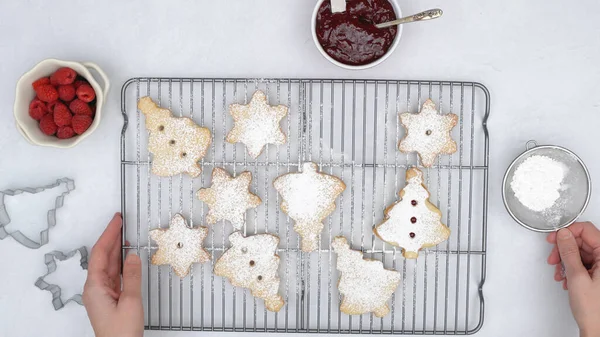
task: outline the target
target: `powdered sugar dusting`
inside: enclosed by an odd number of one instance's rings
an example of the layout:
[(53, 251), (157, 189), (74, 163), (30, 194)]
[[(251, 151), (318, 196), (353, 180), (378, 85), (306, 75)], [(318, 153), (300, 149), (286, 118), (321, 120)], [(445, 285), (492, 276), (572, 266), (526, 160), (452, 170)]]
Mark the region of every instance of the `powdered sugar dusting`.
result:
[(230, 113), (234, 120), (234, 126), (228, 134), (226, 138), (227, 142), (232, 143), (240, 142), (245, 144), (251, 157), (256, 159), (262, 152), (265, 145), (270, 144), (280, 145), (286, 143), (286, 137), (280, 127), (280, 121), (287, 115), (288, 107), (283, 105), (272, 106), (268, 104), (266, 94), (261, 91), (256, 91), (253, 95), (250, 103), (244, 105), (238, 104), (231, 104), (229, 109)]
[(319, 236), (324, 226), (322, 221), (336, 209), (335, 199), (344, 191), (346, 187), (342, 180), (332, 175), (325, 174), (317, 171), (318, 167), (315, 163), (309, 162), (302, 164), (302, 172), (285, 174), (275, 179), (273, 185), (282, 197), (281, 208), (287, 215), (295, 221), (294, 230), (299, 233), (302, 239), (302, 250), (306, 252), (314, 251), (318, 248)]
[(385, 216), (383, 222), (374, 228), (374, 233), (384, 241), (395, 246), (402, 247), (404, 258), (417, 258), (419, 250), (425, 247), (430, 247), (448, 239), (451, 230), (441, 222), (442, 214), (429, 200), (429, 192), (423, 184), (423, 174), (418, 168), (409, 168), (406, 173), (407, 184), (399, 193), (400, 199), (384, 211)]
[(547, 210), (554, 206), (560, 197), (560, 191), (563, 189), (562, 184), (568, 169), (563, 163), (549, 157), (540, 155), (534, 155), (523, 161), (516, 169), (511, 182), (511, 187), (517, 199), (525, 206), (531, 210), (537, 212), (542, 212)]
[(339, 293), (343, 296), (341, 301), (340, 310), (345, 313), (351, 315), (359, 315), (371, 312), (378, 317), (385, 317), (390, 311), (387, 302), (391, 297), (401, 280), (400, 273), (394, 270), (385, 269), (381, 261), (369, 259), (364, 259), (362, 252), (350, 249), (347, 238), (339, 236), (332, 241), (332, 246), (337, 255), (337, 265), (336, 269), (340, 272), (340, 278), (338, 284)]

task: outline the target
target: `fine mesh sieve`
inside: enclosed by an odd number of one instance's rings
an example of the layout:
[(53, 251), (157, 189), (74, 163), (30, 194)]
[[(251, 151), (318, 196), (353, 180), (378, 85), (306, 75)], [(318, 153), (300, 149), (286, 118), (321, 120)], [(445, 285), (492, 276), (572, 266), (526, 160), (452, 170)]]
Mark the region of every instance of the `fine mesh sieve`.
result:
[[(589, 173), (584, 163), (579, 157), (569, 150), (558, 146), (539, 146), (533, 141), (528, 141), (527, 150), (515, 159), (508, 168), (504, 177), (502, 193), (505, 206), (512, 218), (521, 225), (531, 230), (541, 232), (551, 232), (569, 226), (584, 212), (589, 202), (591, 194), (591, 181)], [(560, 197), (550, 208), (541, 212), (535, 212), (523, 205), (516, 197), (511, 187), (511, 182), (516, 169), (527, 159), (535, 155), (546, 156), (565, 165), (567, 169), (560, 191)]]

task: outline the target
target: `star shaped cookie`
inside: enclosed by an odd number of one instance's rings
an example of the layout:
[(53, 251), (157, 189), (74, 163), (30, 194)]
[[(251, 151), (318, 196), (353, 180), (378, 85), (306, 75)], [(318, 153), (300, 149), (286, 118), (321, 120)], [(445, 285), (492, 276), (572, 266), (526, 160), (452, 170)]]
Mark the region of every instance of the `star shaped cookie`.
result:
[(256, 91), (253, 95), (251, 100), (247, 105), (235, 104), (230, 104), (229, 111), (234, 120), (234, 127), (231, 129), (226, 138), (227, 142), (234, 144), (240, 142), (246, 145), (249, 155), (255, 159), (262, 153), (263, 147), (267, 144), (271, 144), (280, 145), (286, 143), (286, 136), (282, 131), (279, 124), (281, 120), (287, 115), (288, 107), (283, 105), (272, 106), (268, 104), (266, 95), (261, 91)]
[(188, 227), (186, 220), (180, 214), (176, 214), (171, 220), (168, 228), (163, 229), (161, 228), (150, 231), (150, 236), (158, 245), (158, 249), (152, 257), (151, 264), (158, 265), (171, 265), (176, 274), (181, 278), (187, 276), (193, 263), (204, 263), (210, 260), (210, 256), (206, 250), (202, 247), (203, 241), (207, 237), (208, 229), (205, 227)]
[(198, 199), (206, 203), (209, 207), (209, 211), (206, 217), (207, 223), (212, 224), (222, 220), (226, 220), (232, 223), (233, 227), (237, 230), (241, 229), (245, 223), (244, 218), (245, 213), (248, 209), (256, 207), (262, 202), (260, 198), (249, 191), (250, 184), (252, 179), (252, 173), (245, 171), (234, 178), (224, 169), (215, 166), (212, 173), (212, 184), (210, 188), (202, 188), (197, 193)]
[(400, 114), (400, 120), (406, 131), (406, 136), (400, 141), (398, 146), (400, 151), (404, 153), (417, 152), (424, 167), (432, 167), (438, 154), (451, 154), (457, 151), (457, 147), (456, 143), (449, 134), (458, 121), (458, 116), (451, 113), (443, 115), (438, 112), (434, 103), (431, 99), (427, 99), (423, 104), (421, 110), (418, 114), (414, 114), (407, 112)]
[(201, 168), (198, 163), (205, 155), (211, 143), (211, 134), (209, 130), (196, 124), (192, 119), (185, 117), (174, 117), (169, 109), (160, 108), (150, 97), (142, 97), (138, 103), (138, 108), (146, 117), (146, 127), (149, 132), (148, 149), (153, 155), (152, 166), (152, 173), (159, 176), (171, 176), (186, 172), (192, 177), (198, 176), (201, 172)]

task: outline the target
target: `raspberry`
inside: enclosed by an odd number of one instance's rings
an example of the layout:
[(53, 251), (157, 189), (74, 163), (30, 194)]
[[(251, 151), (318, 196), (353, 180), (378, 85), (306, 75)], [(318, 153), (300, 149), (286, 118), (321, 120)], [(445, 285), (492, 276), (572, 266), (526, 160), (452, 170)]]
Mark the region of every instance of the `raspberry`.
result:
[(52, 74), (50, 78), (51, 84), (56, 85), (63, 85), (70, 84), (74, 82), (77, 76), (77, 74), (73, 69), (66, 67), (62, 67), (64, 68), (60, 68), (53, 74)]
[(73, 117), (69, 109), (67, 106), (61, 103), (57, 103), (54, 109), (54, 121), (57, 126), (66, 126), (71, 124), (72, 117)]
[(40, 100), (36, 98), (34, 98), (30, 104), (29, 109), (29, 114), (32, 118), (36, 120), (40, 120), (44, 115), (48, 113), (48, 109), (45, 103)]
[(75, 98), (76, 94), (76, 92), (75, 87), (71, 84), (67, 85), (62, 85), (58, 87), (58, 91), (59, 97), (62, 101), (66, 102), (70, 102), (71, 101)]
[(32, 86), (34, 90), (35, 92), (39, 86), (42, 85), (46, 84), (50, 84), (50, 78), (48, 77), (44, 77), (37, 80), (32, 83)]
[(88, 82), (86, 80), (82, 79), (76, 79), (78, 80), (74, 81), (73, 85), (75, 88), (76, 89), (80, 88), (78, 87), (84, 84), (88, 84)]
[(75, 133), (80, 134), (84, 133), (90, 126), (92, 123), (92, 119), (90, 116), (84, 115), (74, 115), (72, 119), (72, 127), (75, 132)]
[(57, 138), (62, 139), (66, 139), (71, 138), (76, 134), (70, 126), (61, 126), (62, 127), (59, 127), (56, 136), (57, 134)]
[(77, 88), (76, 93), (78, 98), (83, 101), (87, 103), (91, 102), (95, 97), (95, 92), (93, 88), (88, 84), (82, 84)]
[(41, 100), (45, 102), (51, 102), (56, 100), (59, 98), (58, 93), (58, 92), (55, 87), (49, 84), (42, 84), (44, 85), (40, 85), (36, 91), (37, 97)]
[(38, 106), (37, 108), (29, 109), (29, 113), (30, 117), (34, 119), (39, 121), (46, 113), (40, 108)]
[(54, 111), (54, 107), (55, 109), (56, 104), (60, 103), (60, 101), (56, 100), (48, 103), (47, 102), (47, 107), (49, 112), (53, 113)]
[(92, 115), (92, 111), (88, 104), (79, 99), (75, 99), (70, 103), (69, 107), (72, 113), (78, 115), (86, 115), (91, 117)]
[(57, 126), (54, 121), (53, 113), (49, 113), (42, 117), (42, 118), (39, 125), (41, 131), (45, 134), (49, 136), (53, 135), (55, 134), (57, 130)]

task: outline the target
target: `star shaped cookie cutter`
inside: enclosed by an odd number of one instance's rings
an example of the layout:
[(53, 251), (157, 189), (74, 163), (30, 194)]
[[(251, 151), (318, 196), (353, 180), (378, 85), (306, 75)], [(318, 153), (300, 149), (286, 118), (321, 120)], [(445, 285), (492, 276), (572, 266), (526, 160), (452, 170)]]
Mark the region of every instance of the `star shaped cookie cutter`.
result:
[(74, 257), (78, 252), (81, 255), (80, 264), (83, 270), (87, 270), (88, 266), (88, 255), (86, 247), (84, 246), (65, 254), (65, 253), (59, 251), (55, 251), (45, 254), (44, 261), (47, 267), (47, 273), (36, 280), (35, 286), (42, 290), (46, 290), (52, 293), (52, 302), (55, 310), (58, 310), (62, 308), (70, 302), (75, 302), (83, 306), (82, 298), (82, 294), (77, 294), (64, 301), (61, 299), (62, 289), (57, 285), (48, 283), (44, 280), (47, 276), (56, 271), (57, 268), (56, 261), (64, 261)]
[[(32, 249), (36, 249), (48, 243), (49, 239), (49, 230), (56, 225), (56, 210), (63, 206), (65, 196), (75, 189), (75, 185), (73, 180), (68, 178), (61, 178), (54, 183), (46, 186), (38, 187), (27, 187), (20, 189), (9, 190), (0, 191), (0, 241), (10, 236), (24, 246)], [(47, 211), (47, 228), (41, 231), (39, 241), (35, 241), (34, 239), (28, 237), (20, 231), (8, 232), (6, 226), (11, 223), (11, 219), (6, 208), (5, 196), (15, 196), (24, 193), (36, 194), (48, 190), (56, 188), (63, 184), (66, 186), (66, 191), (57, 196), (55, 201), (54, 208)]]

